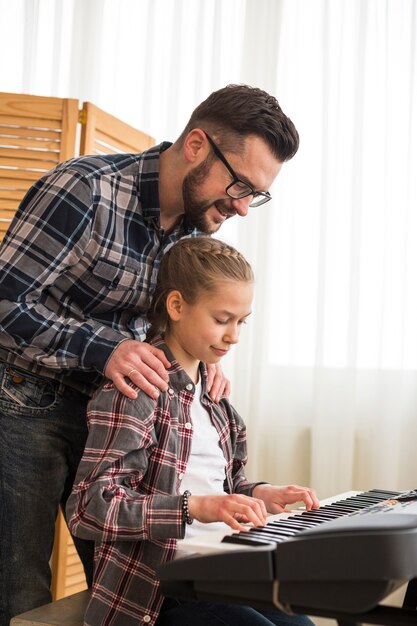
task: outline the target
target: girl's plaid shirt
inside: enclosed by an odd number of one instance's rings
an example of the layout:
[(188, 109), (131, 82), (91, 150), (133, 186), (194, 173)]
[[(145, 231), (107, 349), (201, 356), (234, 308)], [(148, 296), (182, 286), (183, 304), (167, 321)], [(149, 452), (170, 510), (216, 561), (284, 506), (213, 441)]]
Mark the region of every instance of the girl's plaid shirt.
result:
[[(194, 384), (175, 360), (165, 344), (158, 338), (154, 343), (165, 352), (171, 363), (169, 389), (155, 401), (140, 391), (136, 400), (130, 400), (117, 391), (111, 383), (105, 384), (95, 395), (88, 406), (89, 435), (72, 494), (66, 507), (71, 531), (78, 536), (96, 541), (95, 580), (84, 623), (92, 626), (154, 624), (162, 602), (155, 570), (159, 564), (173, 558), (176, 548), (176, 539), (184, 537), (185, 525), (182, 519), (181, 498), (181, 479), (186, 470), (193, 433), (190, 409), (194, 396)], [(246, 459), (246, 429), (242, 420), (226, 398), (215, 405), (206, 392), (206, 369), (201, 364), (202, 392), (200, 400), (209, 413), (217, 431), (226, 462), (225, 491), (250, 495), (256, 483), (248, 483), (244, 474)]]

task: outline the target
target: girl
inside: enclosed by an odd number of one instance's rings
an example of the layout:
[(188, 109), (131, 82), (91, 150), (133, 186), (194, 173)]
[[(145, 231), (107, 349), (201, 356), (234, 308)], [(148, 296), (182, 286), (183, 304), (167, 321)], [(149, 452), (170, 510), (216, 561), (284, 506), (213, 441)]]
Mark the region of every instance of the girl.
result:
[(96, 540), (95, 572), (91, 599), (85, 617), (87, 626), (131, 626), (141, 624), (161, 626), (237, 626), (306, 625), (312, 623), (307, 617), (287, 615), (278, 611), (261, 611), (249, 607), (163, 599), (159, 591), (155, 571), (159, 564), (175, 557), (177, 540), (215, 527), (214, 522), (224, 522), (234, 530), (244, 530), (242, 523), (265, 525), (267, 512), (282, 512), (287, 504), (304, 500), (307, 510), (320, 506), (313, 490), (296, 486), (278, 487), (263, 483), (251, 483), (245, 478), (246, 448), (244, 423), (225, 397), (216, 405), (206, 391), (206, 364), (218, 362), (238, 341), (241, 327), (250, 314), (253, 294), (253, 275), (249, 264), (236, 250), (222, 242), (206, 237), (179, 240), (165, 255), (162, 261), (149, 318), (151, 325), (148, 340), (164, 352), (171, 364), (169, 371), (169, 388), (155, 400), (139, 390), (135, 401), (120, 393), (111, 382), (105, 383), (90, 402), (88, 412), (89, 436), (67, 509), (70, 529), (76, 536)]

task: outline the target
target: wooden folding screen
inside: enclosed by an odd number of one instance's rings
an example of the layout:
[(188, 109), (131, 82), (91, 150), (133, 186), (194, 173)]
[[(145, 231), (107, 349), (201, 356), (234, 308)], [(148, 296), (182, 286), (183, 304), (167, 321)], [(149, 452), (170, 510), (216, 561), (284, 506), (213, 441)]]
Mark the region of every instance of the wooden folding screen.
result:
[[(58, 163), (78, 155), (116, 153), (125, 152), (141, 152), (155, 144), (153, 138), (116, 118), (87, 101), (79, 112), (77, 100), (7, 93), (0, 93), (0, 242), (21, 200), (30, 185)], [(85, 589), (86, 585), (82, 566), (62, 514), (60, 512), (56, 524), (54, 548), (52, 558), (52, 593), (55, 600)], [(76, 144), (76, 136), (80, 136), (79, 150)], [(77, 134), (78, 124), (81, 124), (81, 132)]]
[[(78, 100), (7, 93), (0, 93), (0, 242), (3, 237), (21, 200), (30, 186), (39, 178), (58, 163), (78, 155), (115, 153), (122, 152), (140, 152), (154, 145), (154, 139), (150, 136), (122, 121), (88, 102), (84, 103), (82, 109), (78, 110)], [(81, 124), (80, 145), (76, 146), (77, 128)]]
[(0, 93), (0, 239), (2, 238), (10, 223), (16, 209), (31, 184), (58, 163), (74, 156), (78, 113), (78, 101), (74, 99), (51, 98), (9, 93)]

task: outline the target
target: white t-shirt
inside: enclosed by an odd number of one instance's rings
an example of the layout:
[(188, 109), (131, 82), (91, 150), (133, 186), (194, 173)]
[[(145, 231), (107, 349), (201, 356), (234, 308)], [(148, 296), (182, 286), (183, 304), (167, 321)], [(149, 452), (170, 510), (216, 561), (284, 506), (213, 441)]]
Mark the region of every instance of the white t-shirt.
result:
[[(201, 390), (200, 380), (195, 386), (194, 399), (190, 409), (191, 418), (193, 423), (193, 436), (188, 464), (181, 486), (181, 491), (189, 490), (194, 495), (225, 495), (224, 488), (226, 460), (220, 446), (218, 433), (211, 421), (210, 414), (200, 402)], [(204, 524), (195, 519), (192, 525), (186, 525), (186, 539), (224, 527), (224, 523), (218, 522)]]

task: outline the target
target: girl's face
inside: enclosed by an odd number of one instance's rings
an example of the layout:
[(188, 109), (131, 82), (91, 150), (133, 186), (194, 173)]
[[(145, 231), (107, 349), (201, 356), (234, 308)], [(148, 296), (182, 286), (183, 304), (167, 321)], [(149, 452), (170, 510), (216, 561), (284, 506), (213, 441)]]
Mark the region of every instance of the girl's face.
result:
[(201, 361), (205, 363), (216, 363), (238, 342), (241, 327), (251, 312), (251, 305), (253, 297), (253, 284), (249, 282), (226, 280), (219, 282), (213, 291), (202, 291), (194, 304), (190, 305), (178, 294), (179, 298), (175, 312), (171, 317), (170, 331), (167, 342), (173, 350), (175, 357), (187, 372), (187, 365), (193, 367)]

